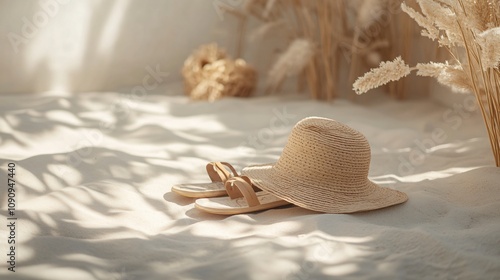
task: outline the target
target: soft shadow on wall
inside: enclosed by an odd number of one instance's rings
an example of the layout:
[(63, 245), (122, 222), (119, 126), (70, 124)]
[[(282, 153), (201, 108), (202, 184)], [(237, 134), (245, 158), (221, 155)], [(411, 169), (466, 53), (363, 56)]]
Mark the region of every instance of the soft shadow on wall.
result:
[(56, 92), (105, 91), (140, 84), (148, 72), (147, 68), (158, 69), (163, 73), (169, 73), (166, 82), (181, 79), (179, 71), (185, 58), (199, 45), (215, 41), (231, 50), (235, 42), (235, 38), (225, 30), (234, 26), (235, 19), (229, 16), (222, 18), (215, 7), (213, 1), (195, 0), (178, 1), (172, 0), (105, 0), (74, 1), (70, 0), (29, 0), (25, 1), (7, 0), (0, 0), (0, 82), (0, 94), (39, 92), (51, 91)]

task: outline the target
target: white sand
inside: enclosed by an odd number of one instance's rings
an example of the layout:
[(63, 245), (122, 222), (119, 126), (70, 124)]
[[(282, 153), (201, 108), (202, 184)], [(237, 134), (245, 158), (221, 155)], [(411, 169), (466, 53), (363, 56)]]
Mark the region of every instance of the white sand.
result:
[[(329, 279), (333, 276), (355, 279), (499, 279), (500, 272), (500, 169), (494, 167), (487, 136), (478, 113), (461, 115), (427, 101), (396, 102), (385, 98), (366, 105), (338, 101), (333, 104), (320, 103), (301, 97), (288, 98), (268, 97), (242, 100), (229, 99), (214, 103), (191, 103), (181, 96), (148, 95), (146, 99), (133, 102), (117, 93), (90, 93), (72, 97), (0, 97), (0, 188), (2, 224), (6, 222), (6, 166), (11, 160), (17, 164), (17, 251), (16, 274), (6, 270), (7, 233), (5, 225), (0, 230), (1, 239), (0, 278), (6, 279)], [(175, 183), (208, 181), (203, 165), (212, 160), (229, 161), (239, 168), (248, 164), (272, 162), (277, 159), (291, 129), (299, 119), (313, 115), (333, 118), (351, 125), (365, 134), (372, 146), (372, 162), (370, 178), (381, 185), (406, 192), (410, 200), (405, 204), (371, 212), (347, 215), (320, 214), (295, 207), (288, 207), (247, 215), (224, 217), (201, 213), (193, 208), (192, 199), (182, 198), (170, 193), (170, 187)], [(423, 141), (428, 149), (425, 153), (419, 152), (418, 141)], [(117, 102), (131, 105), (128, 110), (115, 106)], [(102, 128), (105, 123), (115, 123), (115, 128)], [(408, 163), (410, 155), (417, 158), (413, 164)]]

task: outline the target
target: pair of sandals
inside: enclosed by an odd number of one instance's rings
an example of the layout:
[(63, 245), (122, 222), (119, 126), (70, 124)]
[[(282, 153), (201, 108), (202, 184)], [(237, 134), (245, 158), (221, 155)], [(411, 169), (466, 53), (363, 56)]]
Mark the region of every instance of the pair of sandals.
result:
[(171, 190), (180, 195), (193, 198), (198, 198), (195, 202), (195, 207), (200, 210), (210, 213), (224, 215), (233, 215), (265, 210), (290, 204), (283, 200), (266, 191), (263, 191), (254, 185), (249, 177), (239, 175), (232, 165), (226, 162), (211, 162), (206, 165), (206, 170), (212, 182), (208, 183), (184, 184), (174, 185)]

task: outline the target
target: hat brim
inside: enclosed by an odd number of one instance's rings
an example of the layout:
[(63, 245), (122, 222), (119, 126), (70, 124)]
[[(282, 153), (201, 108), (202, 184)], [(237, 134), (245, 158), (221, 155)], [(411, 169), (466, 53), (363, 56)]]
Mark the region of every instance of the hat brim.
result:
[(252, 182), (260, 188), (271, 193), (284, 200), (303, 208), (315, 211), (338, 214), (343, 213), (352, 213), (379, 209), (402, 203), (408, 200), (408, 196), (404, 193), (393, 189), (378, 186), (377, 184), (367, 179), (365, 188), (363, 193), (348, 194), (336, 192), (334, 187), (328, 188), (329, 182), (325, 182), (321, 188), (313, 186), (307, 182), (301, 182), (292, 178), (287, 179), (280, 175), (274, 168), (274, 163), (270, 164), (247, 166), (242, 170), (242, 174), (251, 178)]

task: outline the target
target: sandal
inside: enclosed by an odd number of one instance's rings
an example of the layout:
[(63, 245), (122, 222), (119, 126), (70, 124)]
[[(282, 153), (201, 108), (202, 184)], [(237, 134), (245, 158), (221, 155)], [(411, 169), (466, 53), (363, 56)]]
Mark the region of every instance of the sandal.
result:
[(290, 203), (279, 198), (268, 192), (262, 191), (255, 192), (249, 177), (245, 176), (234, 177), (226, 181), (224, 186), (229, 197), (207, 198), (201, 198), (196, 200), (195, 207), (200, 210), (213, 214), (230, 215), (246, 213), (270, 209), (290, 204)]
[[(239, 176), (238, 174), (232, 165), (226, 162), (211, 162), (206, 165), (206, 170), (212, 182), (208, 183), (179, 184), (172, 186), (172, 191), (180, 195), (188, 197), (196, 198), (200, 198), (226, 196), (227, 194), (224, 184), (227, 180), (235, 176)], [(229, 168), (231, 172), (228, 171), (226, 167)]]

